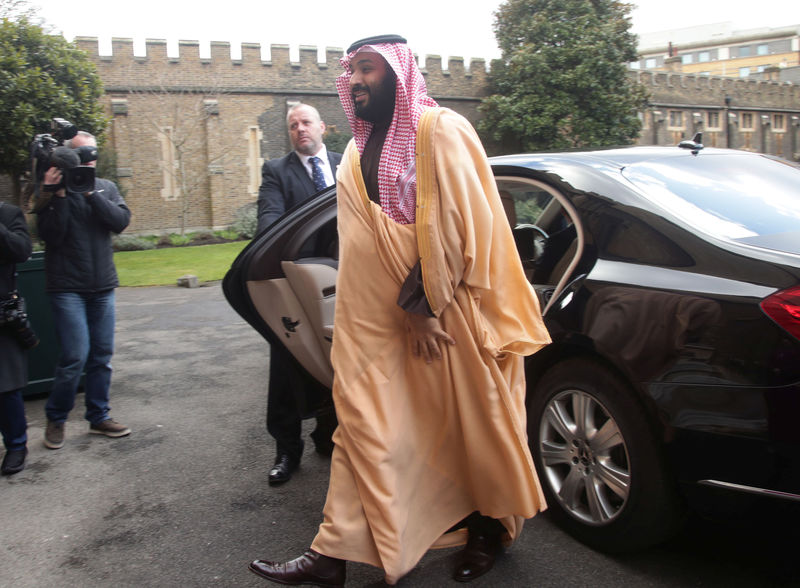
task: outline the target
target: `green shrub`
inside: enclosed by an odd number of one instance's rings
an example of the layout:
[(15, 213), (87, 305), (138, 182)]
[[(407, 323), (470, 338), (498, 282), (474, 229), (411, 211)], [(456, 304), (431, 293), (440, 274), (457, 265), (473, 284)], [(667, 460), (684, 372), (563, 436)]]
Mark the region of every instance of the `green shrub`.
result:
[(133, 251), (154, 249), (156, 246), (152, 239), (148, 239), (143, 237), (128, 235), (122, 235), (114, 236), (112, 239), (113, 250), (118, 251)]
[(211, 242), (215, 242), (216, 238), (213, 232), (209, 231), (199, 231), (197, 232), (190, 233), (186, 235), (186, 236), (191, 244), (208, 244)]
[(240, 240), (241, 236), (238, 231), (231, 229), (225, 230), (218, 230), (213, 233), (215, 237), (229, 241), (233, 241)]
[(173, 233), (167, 236), (168, 243), (174, 246), (183, 246), (189, 244), (192, 240), (189, 235), (182, 235)]
[(256, 233), (257, 227), (257, 202), (252, 202), (240, 207), (235, 214), (235, 219), (230, 229), (234, 231), (240, 236), (247, 239), (252, 239)]

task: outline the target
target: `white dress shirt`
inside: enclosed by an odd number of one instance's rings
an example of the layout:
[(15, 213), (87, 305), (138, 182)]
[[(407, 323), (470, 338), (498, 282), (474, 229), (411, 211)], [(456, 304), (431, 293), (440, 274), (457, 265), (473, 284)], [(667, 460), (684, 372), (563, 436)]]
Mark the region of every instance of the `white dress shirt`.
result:
[[(319, 157), (321, 161), (321, 168), (323, 172), (327, 187), (334, 184), (334, 175), (328, 158), (326, 146), (323, 144), (320, 150), (314, 156)], [(309, 160), (312, 155), (307, 155), (296, 152), (304, 166), (309, 176), (313, 181), (313, 166)]]

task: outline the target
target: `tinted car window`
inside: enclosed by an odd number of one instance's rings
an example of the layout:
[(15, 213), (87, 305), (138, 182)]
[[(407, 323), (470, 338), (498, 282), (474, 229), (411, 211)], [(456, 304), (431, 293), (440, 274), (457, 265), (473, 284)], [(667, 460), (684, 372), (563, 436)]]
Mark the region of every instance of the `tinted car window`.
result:
[(723, 154), (701, 153), (696, 156), (647, 161), (630, 165), (622, 173), (649, 198), (701, 231), (714, 236), (762, 247), (800, 253), (800, 169), (772, 159), (745, 154)]
[(507, 215), (515, 217), (512, 226), (519, 224), (537, 224), (544, 209), (553, 198), (552, 194), (530, 182), (507, 180), (498, 180), (497, 185), (502, 198), (509, 198), (513, 201), (514, 213), (510, 215), (507, 209)]

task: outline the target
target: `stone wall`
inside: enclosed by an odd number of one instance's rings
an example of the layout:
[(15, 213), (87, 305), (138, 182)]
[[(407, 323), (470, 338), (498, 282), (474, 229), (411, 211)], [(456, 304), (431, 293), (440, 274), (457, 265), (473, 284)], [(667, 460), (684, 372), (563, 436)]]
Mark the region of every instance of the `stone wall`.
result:
[[(94, 61), (105, 88), (104, 104), (111, 122), (108, 130), (109, 146), (116, 151), (120, 181), (133, 214), (130, 233), (155, 233), (226, 227), (234, 220), (237, 209), (256, 201), (262, 161), (284, 155), (290, 148), (285, 125), (286, 108), (297, 101), (317, 106), (333, 138), (337, 132), (349, 136), (349, 128), (335, 91), (334, 80), (341, 72), (342, 48), (325, 48), (325, 62), (318, 62), (317, 47), (300, 46), (298, 62), (292, 62), (288, 45), (270, 45), (268, 60), (263, 59), (259, 44), (242, 44), (241, 59), (231, 59), (229, 43), (211, 42), (209, 58), (201, 58), (198, 41), (180, 41), (178, 57), (169, 57), (165, 40), (147, 40), (145, 56), (134, 55), (132, 39), (112, 39), (112, 55), (99, 55), (97, 38), (81, 37), (74, 41)], [(800, 86), (782, 82), (686, 75), (677, 73), (632, 71), (630, 75), (645, 85), (651, 93), (650, 105), (641, 115), (643, 127), (638, 144), (673, 144), (702, 130), (705, 145), (748, 149), (799, 159)], [(426, 56), (422, 69), (431, 97), (477, 123), (480, 100), (488, 92), (485, 60), (472, 58), (469, 69), (462, 58), (450, 58), (444, 68), (440, 56)]]
[[(209, 58), (201, 58), (197, 41), (180, 41), (178, 58), (168, 57), (164, 40), (147, 40), (145, 56), (134, 56), (132, 39), (112, 39), (112, 56), (99, 55), (97, 38), (76, 38), (76, 45), (88, 53), (104, 83), (106, 108), (111, 118), (110, 143), (117, 153), (118, 165), (133, 217), (129, 232), (167, 232), (181, 228), (220, 228), (231, 224), (238, 209), (256, 199), (262, 160), (284, 155), (290, 148), (285, 125), (286, 110), (291, 103), (301, 101), (317, 107), (331, 132), (350, 133), (335, 90), (334, 79), (343, 71), (339, 63), (343, 49), (325, 48), (326, 62), (319, 63), (317, 47), (300, 46), (298, 62), (292, 62), (287, 45), (270, 45), (270, 60), (263, 60), (260, 44), (242, 44), (241, 59), (231, 59), (229, 43), (212, 42)], [(468, 70), (460, 57), (450, 59), (445, 70), (440, 57), (428, 56), (422, 68), (430, 94), (439, 102), (475, 121), (478, 105), (486, 87), (486, 62), (481, 59), (473, 59)], [(165, 154), (162, 128), (172, 133), (177, 153), (171, 161)], [(171, 180), (184, 185), (181, 192), (164, 188), (170, 180), (164, 166), (179, 170)]]
[(800, 124), (800, 86), (783, 82), (736, 78), (699, 76), (676, 73), (635, 72), (631, 74), (649, 89), (651, 95), (650, 106), (642, 115), (643, 127), (638, 144), (675, 144), (683, 138), (690, 138), (697, 132), (703, 132), (703, 143), (708, 146), (736, 148), (773, 154), (789, 159), (800, 160), (800, 149), (797, 144)]

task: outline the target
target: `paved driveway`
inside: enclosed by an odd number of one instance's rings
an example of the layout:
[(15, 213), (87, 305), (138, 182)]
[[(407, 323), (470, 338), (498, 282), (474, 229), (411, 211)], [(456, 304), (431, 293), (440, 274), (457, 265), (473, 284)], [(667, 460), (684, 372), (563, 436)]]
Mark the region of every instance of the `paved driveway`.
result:
[[(264, 428), (268, 360), (266, 343), (226, 304), (218, 282), (199, 288), (120, 288), (117, 293), (117, 347), (112, 388), (113, 417), (133, 427), (132, 436), (115, 440), (88, 435), (80, 406), (70, 415), (65, 446), (55, 452), (42, 447), (44, 398), (28, 400), (30, 464), (23, 473), (0, 481), (0, 586), (27, 587), (253, 587), (269, 585), (248, 572), (245, 565), (256, 557), (292, 558), (305, 550), (319, 524), (327, 486), (328, 462), (314, 453), (309, 442), (302, 467), (288, 485), (270, 489), (266, 476), (275, 454)], [(612, 558), (589, 550), (560, 532), (543, 516), (529, 523), (519, 543), (498, 562), (496, 571), (472, 583), (475, 587), (582, 586), (730, 586), (781, 585), (800, 581), (794, 557), (798, 532), (781, 542), (763, 534), (703, 527), (691, 530), (665, 547), (627, 558)], [(400, 585), (409, 588), (457, 585), (448, 578), (454, 562), (453, 550), (432, 552)], [(380, 572), (366, 565), (348, 566), (348, 586), (383, 586)]]

